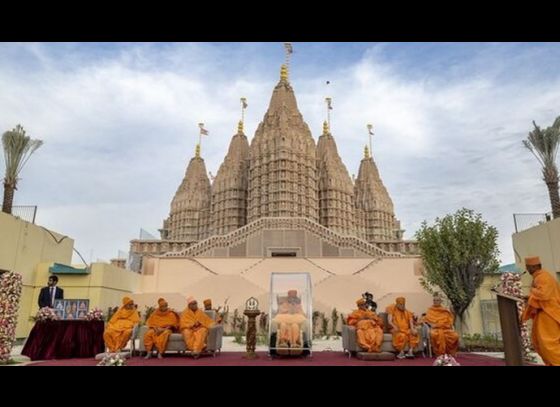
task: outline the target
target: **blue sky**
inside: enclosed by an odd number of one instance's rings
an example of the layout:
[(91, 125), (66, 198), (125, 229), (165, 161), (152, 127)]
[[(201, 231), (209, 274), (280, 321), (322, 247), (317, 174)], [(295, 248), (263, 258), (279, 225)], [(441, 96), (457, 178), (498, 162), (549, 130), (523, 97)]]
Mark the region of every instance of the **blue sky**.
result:
[[(216, 175), (239, 119), (239, 97), (247, 97), (246, 132), (250, 140), (265, 112), (284, 57), (282, 43), (79, 43), (21, 44), (0, 44), (0, 127), (3, 132), (21, 122), (31, 136), (45, 141), (23, 171), (14, 204), (39, 205), (37, 222), (76, 239), (76, 248), (89, 260), (114, 258), (119, 250), (128, 250), (128, 240), (137, 237), (140, 226), (155, 234), (169, 211), (169, 204), (183, 176), (197, 140), (197, 123), (204, 122), (210, 133), (202, 148), (208, 170)], [(421, 223), (452, 212), (464, 206), (482, 213), (484, 218), (499, 229), (503, 263), (512, 262), (511, 235), (513, 231), (512, 213), (551, 211), (537, 161), (520, 144), (531, 128), (531, 120), (548, 127), (560, 113), (560, 49), (557, 43), (295, 43), (290, 74), (300, 109), (316, 140), (325, 116), (324, 96), (333, 97), (332, 128), (340, 154), (350, 173), (356, 175), (367, 135), (366, 122), (375, 124), (374, 157), (409, 239)]]

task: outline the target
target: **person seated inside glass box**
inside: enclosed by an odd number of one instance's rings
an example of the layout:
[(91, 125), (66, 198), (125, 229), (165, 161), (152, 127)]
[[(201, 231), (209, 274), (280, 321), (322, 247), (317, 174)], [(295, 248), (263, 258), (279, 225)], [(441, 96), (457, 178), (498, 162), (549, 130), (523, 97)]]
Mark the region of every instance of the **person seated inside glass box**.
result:
[(272, 320), (278, 324), (278, 337), (277, 346), (280, 348), (303, 348), (301, 329), (302, 331), (302, 326), (307, 320), (302, 308), (301, 300), (297, 295), (297, 290), (288, 290), (288, 296), (278, 297), (278, 313)]

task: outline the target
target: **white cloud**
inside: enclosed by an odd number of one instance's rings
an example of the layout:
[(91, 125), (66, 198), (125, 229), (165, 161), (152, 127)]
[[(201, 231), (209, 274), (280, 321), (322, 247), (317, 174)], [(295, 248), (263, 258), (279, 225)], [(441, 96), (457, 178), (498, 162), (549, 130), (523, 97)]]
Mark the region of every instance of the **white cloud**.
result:
[[(0, 66), (0, 125), (4, 130), (22, 122), (29, 134), (46, 142), (24, 169), (15, 204), (38, 204), (38, 223), (73, 237), (86, 260), (93, 249), (94, 258), (107, 259), (128, 248), (128, 241), (137, 236), (140, 226), (155, 233), (168, 213), (170, 202), (181, 180), (198, 138), (196, 124), (203, 121), (211, 134), (203, 140), (203, 154), (208, 170), (216, 174), (239, 119), (239, 97), (247, 97), (246, 133), (251, 138), (266, 109), (278, 75), (278, 66), (259, 55), (257, 43), (229, 48), (200, 44), (131, 44), (104, 52), (87, 48), (90, 44), (62, 44), (58, 47), (29, 44), (16, 47), (12, 44), (0, 46), (4, 62)], [(372, 46), (357, 62), (329, 70), (310, 61), (298, 72), (297, 59), (292, 65), (292, 79), (300, 109), (315, 137), (319, 135), (325, 115), (324, 96), (333, 96), (332, 127), (340, 153), (351, 175), (357, 171), (367, 137), (366, 122), (375, 124), (374, 156), (409, 239), (424, 218), (429, 221), (464, 206), (480, 211), (488, 222), (499, 228), (503, 262), (513, 261), (511, 242), (514, 212), (549, 212), (548, 194), (536, 162), (520, 144), (534, 121), (548, 126), (560, 112), (553, 110), (560, 104), (560, 75), (554, 74), (540, 80), (530, 73), (530, 65), (539, 54), (534, 50), (509, 53), (495, 46), (483, 48), (474, 60), (450, 64), (448, 76), (427, 69), (422, 75), (408, 75), (400, 60), (387, 60), (388, 46)], [(516, 77), (507, 79), (512, 66), (518, 67)]]

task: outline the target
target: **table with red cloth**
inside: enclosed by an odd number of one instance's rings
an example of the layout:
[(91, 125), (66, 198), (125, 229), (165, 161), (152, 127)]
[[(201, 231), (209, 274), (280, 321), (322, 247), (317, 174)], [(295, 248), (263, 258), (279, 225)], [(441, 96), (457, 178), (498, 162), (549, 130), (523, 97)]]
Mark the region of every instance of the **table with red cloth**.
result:
[(64, 359), (93, 357), (97, 354), (105, 351), (105, 347), (103, 338), (104, 326), (104, 321), (70, 320), (57, 320), (53, 321), (44, 321), (36, 322), (30, 333), (21, 354), (27, 356), (32, 360)]

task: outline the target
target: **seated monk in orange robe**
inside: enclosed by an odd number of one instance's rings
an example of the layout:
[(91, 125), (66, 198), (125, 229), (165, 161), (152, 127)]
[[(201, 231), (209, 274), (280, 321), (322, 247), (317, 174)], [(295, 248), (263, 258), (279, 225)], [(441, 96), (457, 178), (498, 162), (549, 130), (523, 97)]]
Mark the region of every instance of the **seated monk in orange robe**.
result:
[(194, 357), (197, 358), (207, 345), (206, 341), (208, 334), (208, 329), (216, 323), (202, 311), (198, 306), (197, 301), (192, 297), (187, 298), (188, 307), (182, 312), (180, 319), (180, 330), (183, 336), (187, 349), (191, 351)]
[(149, 328), (144, 337), (144, 344), (147, 352), (146, 359), (149, 359), (152, 355), (152, 350), (154, 346), (157, 350), (157, 356), (160, 360), (164, 352), (165, 352), (171, 333), (178, 330), (179, 324), (179, 317), (173, 310), (168, 309), (168, 303), (161, 297), (158, 301), (158, 308), (151, 314), (146, 323)]
[(427, 323), (431, 329), (430, 334), (432, 347), (436, 356), (445, 354), (449, 354), (454, 356), (457, 352), (459, 343), (459, 334), (453, 330), (454, 316), (451, 311), (442, 306), (442, 298), (436, 294), (433, 298), (433, 306), (429, 308), (426, 314), (423, 318), (423, 322)]
[(527, 298), (527, 306), (523, 313), (522, 317), (523, 323), (529, 319), (533, 319), (532, 330), (532, 342), (536, 352), (540, 355), (546, 365), (551, 366), (560, 366), (560, 285), (548, 271), (542, 268), (541, 262), (538, 257), (530, 257), (525, 259), (527, 271), (532, 275), (533, 281), (529, 296)]
[(219, 324), (221, 323), (223, 318), (222, 317), (219, 313), (220, 307), (217, 308), (219, 309), (213, 309), (212, 307), (212, 303), (211, 299), (205, 299), (203, 302), (204, 307), (204, 311), (214, 311), (215, 313), (215, 322)]
[(279, 304), (278, 313), (272, 320), (278, 324), (278, 347), (302, 348), (304, 346), (301, 342), (301, 326), (307, 319), (302, 310), (301, 301), (297, 296), (297, 290), (288, 290), (288, 297), (278, 297)]
[[(405, 309), (405, 298), (403, 297), (396, 298), (396, 303), (387, 307), (386, 311), (391, 318), (390, 322), (392, 331), (392, 342), (393, 346), (399, 353), (396, 358), (402, 359), (406, 357), (412, 358), (414, 357), (413, 350), (419, 343), (419, 337), (413, 321), (413, 313)], [(408, 345), (408, 355), (405, 355), (404, 351)]]
[(375, 312), (367, 310), (365, 299), (361, 298), (355, 302), (358, 304), (358, 309), (353, 311), (347, 318), (347, 324), (356, 327), (357, 342), (360, 347), (367, 352), (380, 352), (381, 345), (383, 341), (383, 322), (381, 318), (375, 314)]
[(140, 319), (138, 312), (135, 307), (132, 299), (128, 297), (124, 297), (122, 300), (123, 306), (112, 316), (105, 329), (103, 336), (106, 345), (110, 353), (119, 352), (124, 348), (130, 339), (134, 326), (139, 323)]

